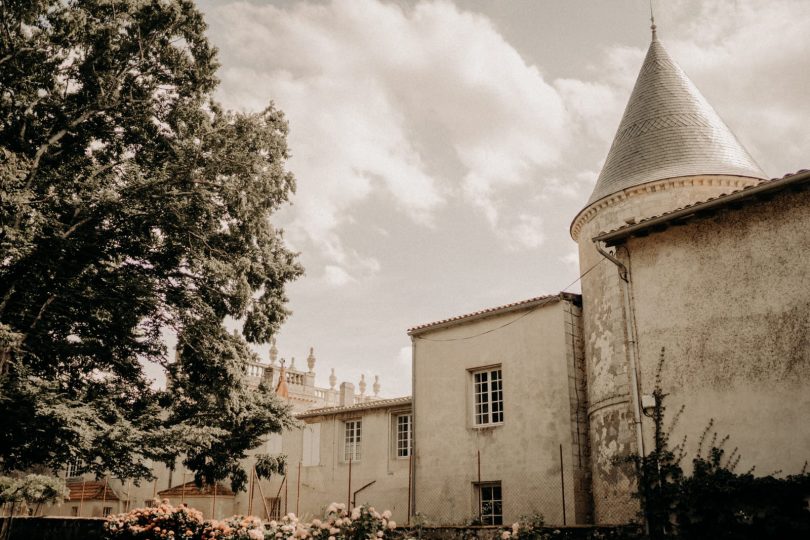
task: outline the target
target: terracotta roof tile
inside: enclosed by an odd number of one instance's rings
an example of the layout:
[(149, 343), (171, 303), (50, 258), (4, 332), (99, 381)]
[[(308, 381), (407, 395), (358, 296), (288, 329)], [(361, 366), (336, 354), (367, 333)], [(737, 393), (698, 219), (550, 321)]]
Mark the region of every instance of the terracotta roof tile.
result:
[(432, 328), (446, 325), (449, 323), (476, 319), (507, 312), (522, 308), (530, 308), (543, 303), (549, 303), (560, 300), (564, 298), (578, 296), (570, 293), (560, 293), (558, 294), (541, 296), (499, 306), (488, 308), (473, 312), (444, 319), (416, 326), (408, 329), (408, 334), (413, 335)]
[(82, 501), (99, 500), (116, 501), (120, 499), (114, 490), (104, 481), (71, 481), (66, 484), (69, 490), (69, 501)]
[(311, 409), (296, 415), (297, 418), (303, 418), (349, 412), (391, 407), (403, 405), (410, 405), (412, 400), (411, 396), (386, 399), (380, 399), (367, 402), (359, 403), (349, 406), (326, 407), (317, 409)]
[[(206, 485), (199, 487), (192, 481), (182, 484), (158, 492), (158, 495), (162, 498), (199, 497), (214, 496), (214, 485)], [(220, 483), (216, 483), (216, 496), (234, 496), (234, 492), (231, 489)]]

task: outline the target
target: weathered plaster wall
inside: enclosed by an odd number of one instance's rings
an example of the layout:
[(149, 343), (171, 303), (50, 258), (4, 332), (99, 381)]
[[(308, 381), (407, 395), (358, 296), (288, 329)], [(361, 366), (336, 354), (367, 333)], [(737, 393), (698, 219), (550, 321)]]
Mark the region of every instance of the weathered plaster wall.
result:
[[(770, 201), (754, 203), (735, 210), (724, 210), (711, 219), (700, 220), (628, 242), (638, 331), (643, 391), (650, 393), (661, 347), (667, 347), (662, 379), (670, 414), (685, 404), (686, 408), (673, 435), (673, 442), (688, 434), (691, 450), (711, 417), (720, 435), (730, 434), (729, 450), (737, 445), (742, 455), (741, 471), (756, 465), (756, 471), (764, 475), (780, 469), (786, 474), (798, 472), (810, 455), (810, 422), (806, 421), (810, 403), (810, 191), (782, 193)], [(645, 433), (652, 428), (647, 420)]]
[[(349, 465), (344, 460), (344, 421), (362, 419), (361, 459), (352, 463), (351, 493), (374, 481), (372, 485), (358, 493), (355, 501), (357, 505), (368, 503), (381, 511), (387, 509), (392, 511), (392, 518), (403, 525), (407, 519), (408, 470), (409, 459), (396, 457), (395, 423), (395, 415), (410, 413), (410, 405), (396, 407), (354, 411), (306, 418), (306, 423), (320, 423), (319, 464), (301, 467), (300, 487), (300, 500), (298, 493), (298, 463), (303, 461), (303, 432), (299, 429), (286, 431), (283, 436), (282, 450), (288, 457), (287, 487), (282, 487), (282, 478), (278, 477), (262, 484), (265, 497), (281, 496), (282, 502), (281, 513), (296, 512), (304, 518), (322, 517), (327, 506), (332, 502), (348, 504), (349, 500)], [(237, 506), (239, 512), (247, 512), (247, 494), (240, 494)], [(257, 491), (254, 503), (254, 513), (258, 515), (262, 512), (261, 499)], [(287, 499), (285, 508), (284, 503), (285, 492)]]
[[(572, 417), (571, 392), (578, 386), (570, 378), (569, 368), (574, 361), (571, 318), (577, 316), (577, 309), (571, 309), (568, 301), (554, 302), (538, 308), (498, 315), (436, 330), (414, 337), (415, 489), (415, 510), (431, 523), (463, 523), (478, 514), (474, 485), (478, 478), (477, 465), (480, 450), (481, 481), (500, 481), (503, 489), (504, 521), (508, 524), (522, 516), (540, 513), (551, 523), (563, 523), (560, 471), (560, 444), (563, 448), (563, 467), (565, 482), (566, 521), (570, 523), (588, 514), (589, 498), (577, 494), (577, 482), (582, 479), (573, 456), (580, 453), (575, 447), (576, 414)], [(474, 426), (472, 377), (470, 369), (501, 365), (504, 391), (504, 423), (495, 427), (479, 428)], [(454, 341), (430, 341), (468, 337), (496, 328), (500, 329), (473, 338)]]
[(588, 397), (591, 449), (593, 498), (596, 523), (624, 523), (636, 516), (638, 505), (631, 495), (634, 489), (634, 474), (630, 465), (617, 465), (615, 459), (637, 451), (634, 419), (630, 399), (630, 375), (622, 284), (616, 267), (597, 251), (592, 241), (594, 236), (664, 212), (726, 193), (755, 182), (751, 179), (720, 176), (707, 176), (670, 179), (648, 184), (623, 191), (593, 204), (579, 215), (572, 226), (572, 233), (579, 246), (581, 282), (583, 301), (583, 328), (588, 380)]

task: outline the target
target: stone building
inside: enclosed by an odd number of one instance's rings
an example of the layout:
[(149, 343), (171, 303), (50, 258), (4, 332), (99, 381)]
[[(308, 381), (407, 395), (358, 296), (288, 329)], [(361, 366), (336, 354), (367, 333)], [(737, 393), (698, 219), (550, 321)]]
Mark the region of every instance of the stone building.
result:
[(479, 518), (485, 524), (512, 523), (522, 516), (541, 514), (552, 523), (584, 523), (590, 520), (589, 478), (584, 361), (581, 344), (581, 297), (565, 293), (528, 300), (415, 327), (408, 331), (413, 341), (414, 419), (415, 460), (413, 474), (414, 510), (430, 523), (458, 524)]

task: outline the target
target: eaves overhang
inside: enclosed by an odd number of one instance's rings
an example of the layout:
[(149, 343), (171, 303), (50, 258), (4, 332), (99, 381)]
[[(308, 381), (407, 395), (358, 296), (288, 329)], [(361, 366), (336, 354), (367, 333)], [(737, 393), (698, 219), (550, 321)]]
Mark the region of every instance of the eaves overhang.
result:
[(788, 174), (781, 178), (770, 180), (723, 195), (674, 210), (658, 216), (651, 217), (637, 223), (622, 227), (609, 232), (602, 233), (592, 238), (593, 242), (600, 242), (608, 246), (613, 246), (622, 244), (632, 237), (641, 237), (663, 231), (670, 227), (683, 225), (694, 220), (713, 216), (718, 210), (737, 209), (748, 204), (769, 199), (782, 190), (790, 189), (797, 190), (806, 189), (810, 184), (810, 170), (803, 169), (793, 174)]

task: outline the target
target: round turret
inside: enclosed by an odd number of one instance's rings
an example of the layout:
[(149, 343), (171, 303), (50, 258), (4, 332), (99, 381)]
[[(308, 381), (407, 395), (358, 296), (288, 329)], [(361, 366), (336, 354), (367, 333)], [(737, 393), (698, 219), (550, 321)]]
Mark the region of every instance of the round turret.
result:
[(617, 267), (599, 252), (592, 239), (599, 234), (691, 204), (761, 182), (765, 175), (697, 89), (654, 36), (601, 173), (587, 205), (576, 217), (571, 226), (571, 236), (579, 245), (585, 350), (588, 373), (588, 395), (594, 510), (596, 523), (623, 522), (634, 517), (638, 503), (631, 498), (635, 476), (629, 465), (617, 467), (615, 458), (638, 451), (639, 442), (636, 397), (632, 391), (634, 357), (632, 329), (623, 296), (626, 292)]

